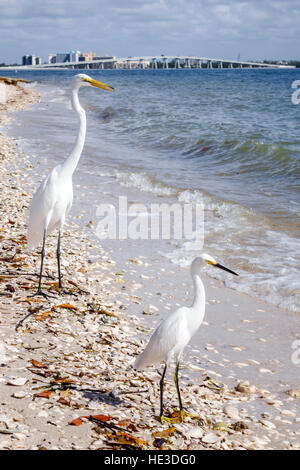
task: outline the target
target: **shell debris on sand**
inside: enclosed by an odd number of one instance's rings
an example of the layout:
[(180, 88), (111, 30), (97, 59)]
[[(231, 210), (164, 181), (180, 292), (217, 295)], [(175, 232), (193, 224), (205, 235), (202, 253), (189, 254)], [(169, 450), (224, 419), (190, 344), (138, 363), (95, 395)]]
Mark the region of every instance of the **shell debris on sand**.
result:
[[(39, 265), (39, 252), (27, 253), (26, 245), (27, 212), (32, 192), (32, 171), (30, 157), (19, 152), (15, 140), (0, 134), (0, 182), (1, 190), (0, 213), (0, 240), (1, 246), (0, 269), (0, 344), (5, 344), (10, 360), (2, 365), (3, 379), (0, 383), (0, 431), (6, 437), (1, 443), (1, 449), (116, 449), (131, 447), (135, 449), (157, 449), (157, 438), (163, 449), (248, 449), (276, 447), (292, 448), (292, 438), (286, 433), (286, 444), (282, 445), (283, 439), (274, 440), (274, 428), (262, 421), (261, 416), (249, 408), (258, 404), (265, 412), (270, 408), (264, 395), (248, 382), (240, 382), (237, 389), (222, 384), (219, 376), (217, 385), (204, 374), (199, 384), (186, 381), (182, 387), (182, 398), (191, 416), (186, 418), (185, 422), (161, 425), (157, 418), (159, 407), (159, 377), (154, 368), (141, 373), (135, 372), (130, 365), (141, 351), (149, 331), (142, 318), (131, 314), (130, 305), (138, 305), (140, 309), (155, 314), (158, 307), (142, 300), (142, 285), (138, 276), (124, 291), (119, 280), (117, 263), (101, 251), (102, 263), (88, 263), (92, 258), (92, 244), (74, 222), (67, 220), (62, 249), (64, 258), (63, 279), (68, 294), (62, 296), (57, 290), (57, 273), (55, 260), (56, 234), (48, 237), (43, 288), (54, 296), (48, 300), (39, 297), (29, 298), (37, 284)], [(9, 89), (10, 98), (5, 105), (1, 104), (0, 112), (21, 108), (39, 99), (33, 90), (11, 85), (13, 90)], [(174, 384), (167, 379), (165, 393), (166, 401), (169, 405), (167, 412), (172, 413), (177, 405)], [(139, 266), (140, 261), (129, 261), (130, 265)], [(202, 369), (193, 367), (199, 377)], [(246, 414), (242, 416), (241, 408), (247, 408)], [(20, 320), (24, 320), (17, 330), (16, 325)], [(293, 395), (285, 395), (294, 402)], [(2, 123), (7, 118), (1, 114)]]

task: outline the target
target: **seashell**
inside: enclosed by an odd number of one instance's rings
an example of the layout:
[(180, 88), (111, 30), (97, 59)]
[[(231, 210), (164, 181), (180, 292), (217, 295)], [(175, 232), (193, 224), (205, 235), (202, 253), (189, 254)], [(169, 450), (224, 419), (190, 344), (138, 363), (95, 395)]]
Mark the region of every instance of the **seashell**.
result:
[(20, 399), (24, 398), (27, 395), (26, 392), (22, 391), (18, 391), (20, 392), (16, 392), (12, 394), (12, 397)]
[(238, 419), (239, 417), (239, 412), (237, 408), (230, 404), (225, 404), (223, 408), (223, 412), (229, 417), (234, 419)]
[(199, 427), (195, 427), (187, 432), (186, 435), (187, 437), (196, 439), (200, 439), (202, 438), (204, 433), (202, 429)]
[(279, 407), (283, 405), (283, 402), (282, 401), (271, 398), (267, 398), (269, 399), (266, 399), (266, 403), (275, 407)]
[(268, 369), (264, 368), (260, 368), (259, 371), (261, 373), (272, 373), (272, 371)]
[(298, 389), (291, 389), (286, 392), (286, 393), (293, 398), (300, 398), (300, 389), (296, 390)]
[(284, 416), (291, 417), (295, 417), (295, 413), (289, 410), (285, 409), (286, 410), (282, 410), (281, 413)]
[(229, 431), (229, 429), (227, 425), (225, 424), (227, 423), (221, 422), (217, 422), (217, 423), (213, 425), (213, 430), (216, 431)]
[(202, 442), (209, 444), (213, 444), (219, 441), (221, 438), (214, 433), (208, 433), (204, 435), (201, 440), (202, 440)]
[(266, 398), (270, 393), (270, 391), (265, 389), (259, 389), (258, 388), (257, 393), (260, 395), (264, 398)]
[(248, 359), (247, 362), (251, 365), (259, 365), (261, 364), (257, 361), (252, 359)]
[(149, 311), (145, 310), (143, 310), (142, 314), (144, 315), (148, 315), (149, 316), (153, 315), (153, 313)]
[(254, 443), (258, 445), (263, 447), (269, 443), (270, 441), (267, 436), (262, 437), (264, 438), (259, 437), (255, 437), (254, 439)]
[(264, 419), (260, 419), (259, 422), (260, 423), (269, 429), (276, 429), (276, 425), (273, 423)]
[(22, 386), (26, 383), (28, 379), (25, 377), (12, 377), (8, 379), (7, 384), (10, 385), (18, 386)]
[(242, 393), (246, 393), (248, 394), (255, 393), (256, 389), (256, 387), (254, 386), (250, 386), (248, 381), (242, 381), (241, 383), (240, 381), (236, 388), (236, 390)]

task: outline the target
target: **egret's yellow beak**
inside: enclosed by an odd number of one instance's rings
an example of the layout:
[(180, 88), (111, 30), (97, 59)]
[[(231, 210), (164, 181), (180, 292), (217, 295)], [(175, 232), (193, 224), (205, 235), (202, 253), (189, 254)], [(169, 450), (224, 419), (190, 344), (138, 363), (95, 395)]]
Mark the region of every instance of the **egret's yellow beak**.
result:
[(115, 89), (114, 88), (110, 86), (93, 79), (89, 78), (83, 78), (83, 80), (91, 84), (92, 86), (104, 89), (105, 90), (111, 91)]
[(238, 276), (238, 274), (226, 267), (214, 261), (208, 260), (206, 260), (207, 263), (215, 267), (219, 268), (228, 272), (234, 275)]

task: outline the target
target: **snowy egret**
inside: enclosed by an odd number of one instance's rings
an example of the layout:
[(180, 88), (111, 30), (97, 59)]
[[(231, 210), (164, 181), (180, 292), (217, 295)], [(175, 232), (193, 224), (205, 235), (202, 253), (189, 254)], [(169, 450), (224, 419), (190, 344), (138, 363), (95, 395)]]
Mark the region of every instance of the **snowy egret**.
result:
[(164, 380), (167, 368), (173, 359), (176, 363), (174, 378), (178, 397), (181, 420), (183, 417), (183, 409), (178, 380), (179, 360), (184, 349), (200, 326), (203, 320), (205, 312), (205, 289), (200, 277), (200, 273), (203, 266), (207, 264), (213, 267), (219, 268), (237, 276), (236, 273), (216, 262), (214, 258), (207, 254), (201, 254), (199, 257), (195, 258), (191, 265), (191, 275), (194, 286), (194, 299), (191, 307), (180, 307), (166, 318), (153, 333), (143, 353), (138, 356), (133, 365), (134, 369), (141, 370), (150, 365), (158, 363), (165, 362), (165, 366), (160, 381), (160, 418), (162, 423), (168, 419), (163, 414), (163, 390)]
[(76, 168), (82, 152), (84, 144), (86, 132), (86, 115), (84, 110), (79, 103), (78, 92), (81, 87), (86, 86), (92, 86), (108, 90), (114, 90), (110, 86), (95, 80), (85, 74), (78, 74), (72, 79), (71, 96), (71, 101), (73, 109), (78, 117), (79, 125), (77, 137), (72, 151), (68, 158), (61, 164), (55, 166), (39, 187), (32, 200), (30, 208), (29, 222), (27, 239), (28, 247), (32, 251), (42, 240), (41, 262), (38, 289), (34, 295), (42, 295), (48, 297), (41, 289), (41, 283), (45, 250), (45, 246), (46, 236), (56, 228), (58, 228), (57, 259), (59, 283), (59, 288), (62, 287), (61, 277), (60, 256), (60, 244), (62, 231), (66, 216), (72, 207), (73, 193), (72, 176)]

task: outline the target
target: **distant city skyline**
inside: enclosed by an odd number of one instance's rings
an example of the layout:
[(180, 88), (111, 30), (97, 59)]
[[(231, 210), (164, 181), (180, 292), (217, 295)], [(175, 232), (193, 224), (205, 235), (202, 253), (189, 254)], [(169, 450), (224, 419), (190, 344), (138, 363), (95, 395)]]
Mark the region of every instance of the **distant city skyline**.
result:
[(262, 60), (299, 59), (300, 19), (300, 0), (140, 0), (87, 0), (80, 2), (73, 0), (10, 0), (0, 0), (0, 63), (20, 63), (23, 54), (33, 54), (41, 57), (43, 62), (47, 62), (49, 53), (74, 50), (92, 51), (101, 56), (105, 54), (121, 57), (158, 54), (173, 55), (198, 55), (236, 59), (239, 54), (242, 60)]
[[(284, 60), (276, 61), (265, 61), (261, 62), (251, 61), (243, 61), (238, 58), (237, 60), (220, 58), (212, 58), (196, 56), (170, 56), (162, 55), (119, 58), (115, 56), (98, 56), (92, 51), (82, 53), (79, 51), (74, 50), (67, 52), (61, 52), (48, 55), (48, 62), (42, 63), (41, 58), (34, 55), (24, 55), (22, 58), (22, 66), (31, 67), (31, 66), (43, 68), (64, 67), (68, 67), (80, 69), (84, 68), (91, 69), (102, 69), (106, 68), (115, 69), (130, 69), (134, 68), (145, 69), (149, 68), (154, 69), (161, 68), (165, 69), (174, 68), (210, 68), (253, 68), (261, 67), (282, 68), (295, 68), (300, 65), (300, 61), (289, 62)], [(21, 66), (16, 66), (17, 70)]]

